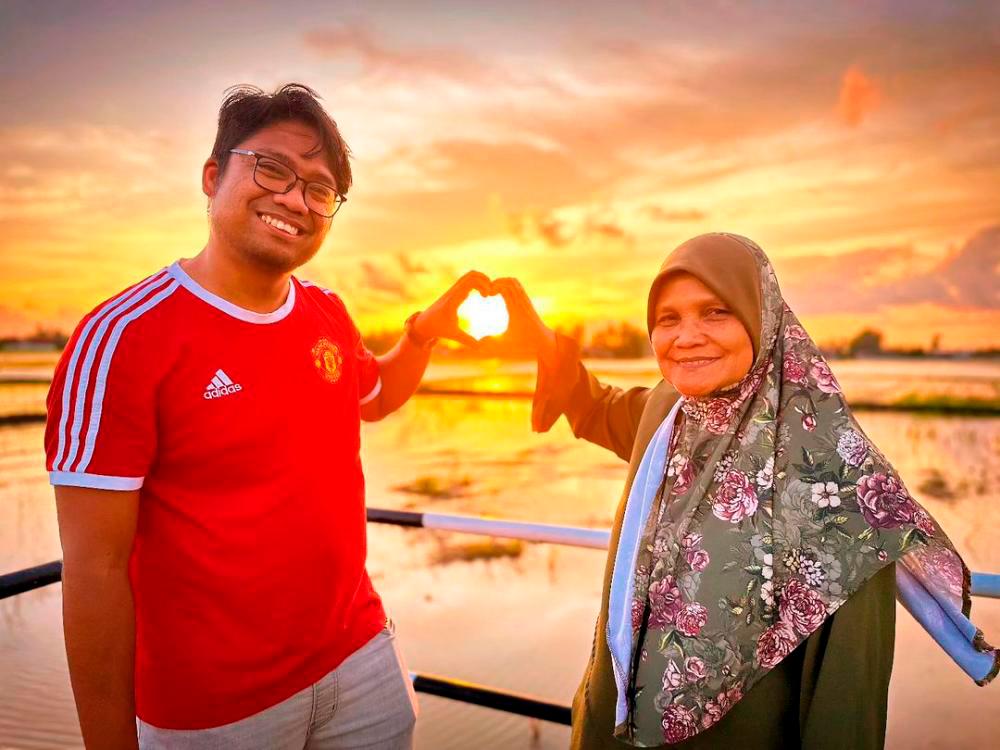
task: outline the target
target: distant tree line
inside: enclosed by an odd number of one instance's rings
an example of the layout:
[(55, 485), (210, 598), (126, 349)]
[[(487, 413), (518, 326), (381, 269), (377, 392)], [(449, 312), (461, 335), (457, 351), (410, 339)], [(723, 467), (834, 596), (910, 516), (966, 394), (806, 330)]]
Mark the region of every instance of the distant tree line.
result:
[[(588, 332), (582, 324), (556, 329), (578, 342), (584, 356), (589, 358), (636, 359), (653, 356), (646, 330), (627, 322), (610, 322)], [(885, 347), (882, 331), (867, 327), (845, 342), (834, 342), (819, 345), (825, 356), (845, 358), (882, 357), (965, 357), (988, 358), (1000, 356), (1000, 348), (993, 347), (967, 352), (943, 352), (939, 350), (940, 334), (933, 334), (929, 347), (893, 348)], [(24, 337), (0, 337), (0, 351), (31, 350), (61, 350), (70, 338), (62, 331), (40, 328), (34, 334)], [(376, 354), (384, 354), (397, 342), (402, 333), (400, 329), (381, 329), (364, 334), (365, 344)], [(508, 349), (501, 341), (487, 343), (482, 351), (472, 352), (459, 349), (438, 352), (448, 357), (509, 356), (518, 357), (524, 353)]]
[(69, 336), (61, 331), (39, 327), (31, 336), (17, 337), (0, 337), (0, 351), (60, 351), (68, 344)]

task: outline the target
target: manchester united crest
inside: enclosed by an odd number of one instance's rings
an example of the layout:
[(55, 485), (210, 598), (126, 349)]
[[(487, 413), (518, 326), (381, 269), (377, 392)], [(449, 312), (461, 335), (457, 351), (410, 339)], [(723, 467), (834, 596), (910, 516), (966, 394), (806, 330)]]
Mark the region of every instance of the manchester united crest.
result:
[(313, 362), (322, 377), (329, 383), (336, 383), (341, 377), (343, 366), (343, 357), (337, 345), (326, 338), (320, 338), (312, 349)]

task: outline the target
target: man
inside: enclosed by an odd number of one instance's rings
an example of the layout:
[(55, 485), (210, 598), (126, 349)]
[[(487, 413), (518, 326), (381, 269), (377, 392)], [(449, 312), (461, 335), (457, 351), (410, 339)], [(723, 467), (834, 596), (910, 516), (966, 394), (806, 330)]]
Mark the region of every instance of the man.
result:
[(406, 333), (388, 354), (376, 359), (365, 347), (339, 296), (291, 275), (317, 252), (352, 183), (347, 148), (335, 124), (309, 88), (291, 83), (270, 95), (249, 86), (231, 91), (221, 106), (216, 143), (202, 171), (203, 190), (209, 199), (210, 232), (206, 247), (106, 301), (82, 320), (59, 363), (48, 400), (47, 462), (55, 492), (63, 552), (64, 625), (70, 675), (87, 748), (393, 748), (410, 746), (417, 705), (382, 607), (365, 570), (364, 482), (359, 457), (360, 420), (379, 420), (404, 404), (419, 384), (436, 337), (474, 343), (457, 325), (456, 308), (473, 288), (489, 293), (489, 279), (472, 271), (429, 308), (407, 320)]

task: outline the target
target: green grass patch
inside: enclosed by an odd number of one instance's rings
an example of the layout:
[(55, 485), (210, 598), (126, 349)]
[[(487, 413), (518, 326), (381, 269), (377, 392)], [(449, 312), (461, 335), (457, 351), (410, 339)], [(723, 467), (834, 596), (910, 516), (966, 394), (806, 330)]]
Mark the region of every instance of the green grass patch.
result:
[(1000, 399), (960, 397), (943, 395), (931, 396), (921, 396), (914, 393), (901, 398), (890, 404), (890, 408), (902, 410), (952, 414), (995, 415), (1000, 415)]

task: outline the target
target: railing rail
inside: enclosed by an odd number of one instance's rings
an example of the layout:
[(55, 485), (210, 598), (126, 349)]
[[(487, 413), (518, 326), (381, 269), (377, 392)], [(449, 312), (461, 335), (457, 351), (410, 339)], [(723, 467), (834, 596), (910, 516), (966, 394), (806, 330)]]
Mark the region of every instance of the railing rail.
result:
[[(476, 517), (370, 508), (367, 512), (368, 521), (407, 527), (434, 529), (598, 549), (608, 547), (611, 533), (606, 530), (491, 519)], [(570, 725), (570, 707), (535, 697), (438, 676), (410, 672), (410, 678), (416, 691), (497, 710), (565, 725)], [(0, 600), (61, 581), (62, 561), (52, 562), (0, 576)], [(972, 573), (972, 595), (1000, 598), (1000, 574)]]
[[(597, 549), (606, 549), (610, 541), (610, 531), (580, 527), (493, 519), (453, 514), (443, 514), (371, 508), (367, 510), (367, 521), (399, 526), (440, 530)], [(62, 565), (59, 560), (0, 576), (0, 599), (60, 581)], [(974, 596), (1000, 598), (1000, 574), (973, 572), (971, 578), (971, 592)]]
[(570, 724), (571, 710), (569, 706), (547, 701), (534, 697), (443, 677), (411, 672), (410, 676), (415, 690), (424, 693), (497, 710), (566, 725)]

